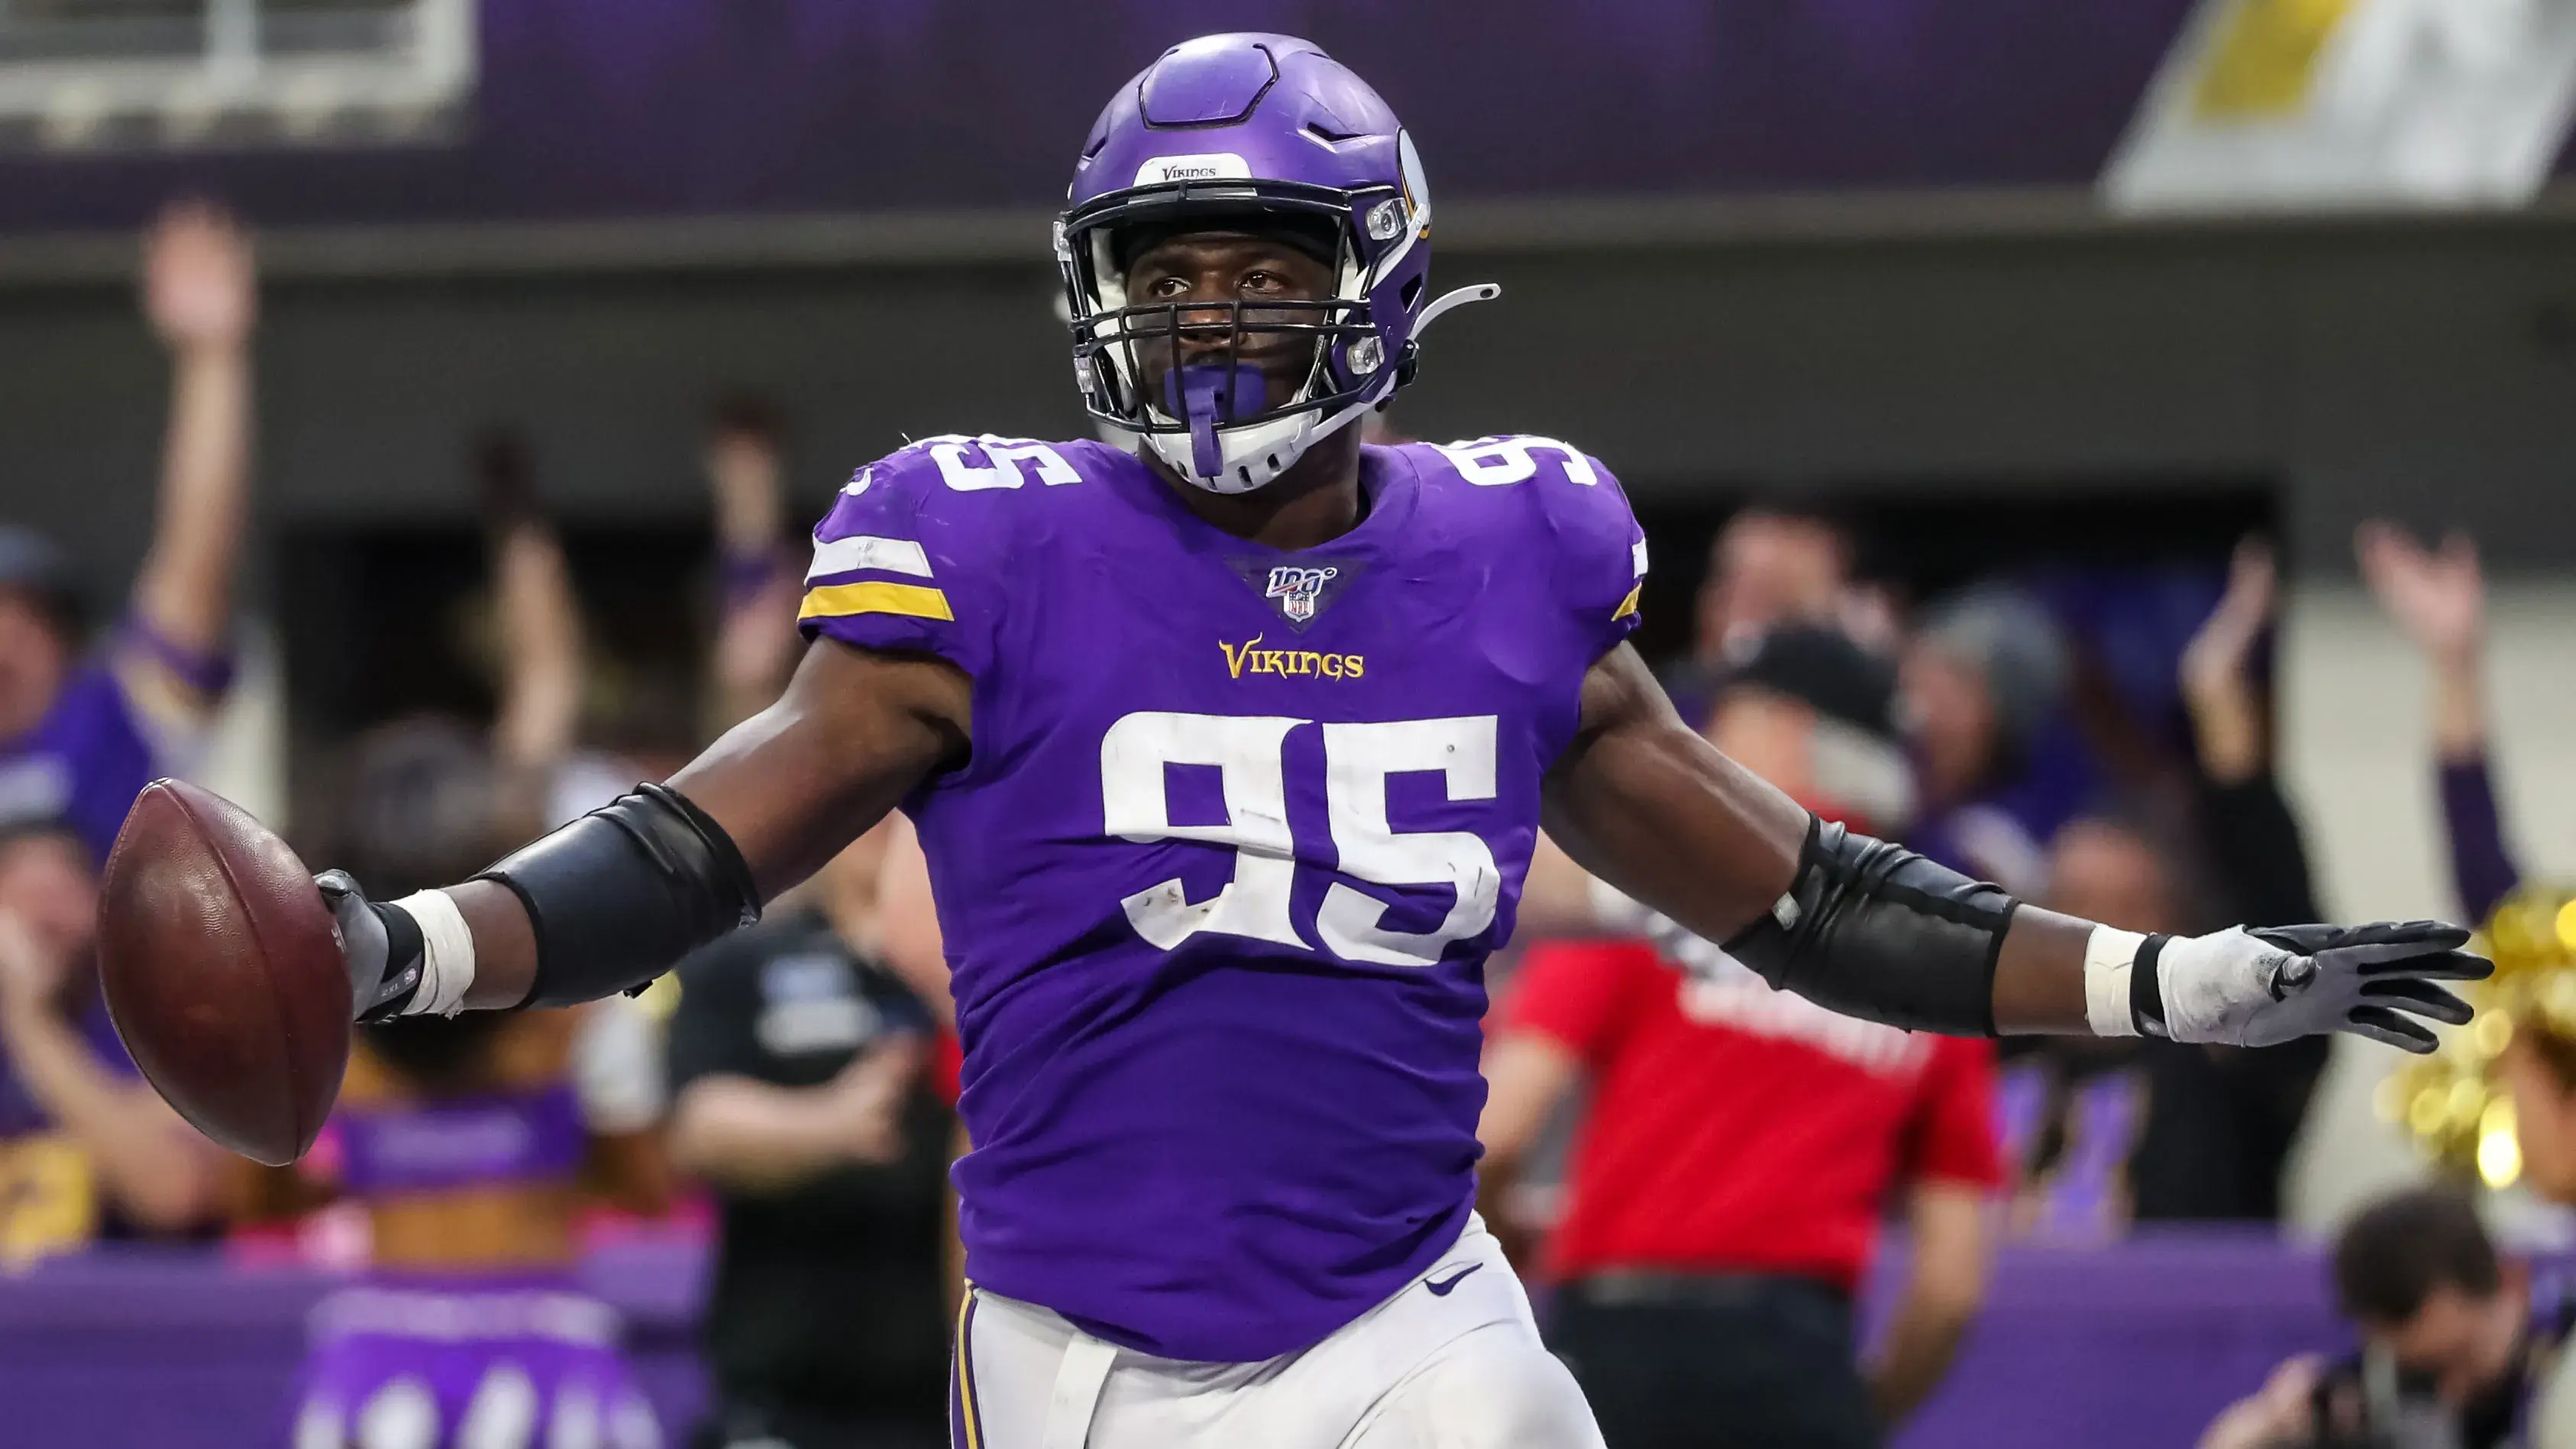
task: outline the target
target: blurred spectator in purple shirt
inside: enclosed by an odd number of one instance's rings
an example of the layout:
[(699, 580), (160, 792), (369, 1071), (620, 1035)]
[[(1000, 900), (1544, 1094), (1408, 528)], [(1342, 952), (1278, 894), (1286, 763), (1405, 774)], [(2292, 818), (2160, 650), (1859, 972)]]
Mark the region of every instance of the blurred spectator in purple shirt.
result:
[(132, 799), (151, 778), (183, 769), (188, 747), (230, 682), (227, 634), (246, 501), (251, 417), (250, 339), (255, 315), (255, 277), (248, 240), (225, 214), (202, 203), (182, 203), (167, 210), (144, 240), (143, 310), (172, 360), (174, 383), (153, 537), (121, 624), (98, 657), (81, 660), (79, 592), (67, 557), (32, 531), (0, 524), (0, 822), (67, 820), (96, 861), (103, 861)]

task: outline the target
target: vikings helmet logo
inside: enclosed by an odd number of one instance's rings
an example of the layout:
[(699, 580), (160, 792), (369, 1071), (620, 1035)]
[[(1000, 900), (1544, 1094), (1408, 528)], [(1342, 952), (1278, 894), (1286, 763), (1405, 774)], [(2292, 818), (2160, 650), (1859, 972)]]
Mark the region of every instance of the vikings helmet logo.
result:
[(1314, 619), (1323, 587), (1338, 575), (1339, 569), (1331, 567), (1275, 566), (1270, 571), (1264, 597), (1278, 601), (1284, 616), (1292, 622), (1301, 624)]

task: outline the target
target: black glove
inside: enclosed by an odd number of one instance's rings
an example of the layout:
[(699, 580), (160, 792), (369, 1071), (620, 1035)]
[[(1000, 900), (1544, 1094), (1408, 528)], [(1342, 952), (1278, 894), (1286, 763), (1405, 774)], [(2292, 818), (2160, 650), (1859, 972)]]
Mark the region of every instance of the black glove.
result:
[(399, 1016), (416, 995), (422, 978), (426, 948), (418, 922), (398, 907), (370, 902), (359, 885), (346, 872), (334, 869), (316, 877), (316, 883), (333, 913), (351, 982), (355, 1021), (369, 1025)]

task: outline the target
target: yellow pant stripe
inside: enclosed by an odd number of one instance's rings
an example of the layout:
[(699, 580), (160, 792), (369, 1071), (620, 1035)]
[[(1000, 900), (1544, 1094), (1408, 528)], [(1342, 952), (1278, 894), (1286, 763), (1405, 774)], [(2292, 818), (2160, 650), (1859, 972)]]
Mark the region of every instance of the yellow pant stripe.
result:
[(961, 1422), (964, 1435), (963, 1449), (981, 1449), (979, 1412), (975, 1399), (975, 1388), (971, 1362), (971, 1330), (975, 1290), (969, 1283), (962, 1291), (956, 1332), (955, 1369)]

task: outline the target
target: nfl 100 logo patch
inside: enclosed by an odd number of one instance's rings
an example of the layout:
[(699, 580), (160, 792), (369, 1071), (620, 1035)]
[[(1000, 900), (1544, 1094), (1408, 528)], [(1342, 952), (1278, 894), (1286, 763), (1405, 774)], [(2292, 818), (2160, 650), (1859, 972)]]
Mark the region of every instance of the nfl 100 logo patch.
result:
[(1230, 559), (1236, 570), (1290, 626), (1301, 630), (1314, 621), (1349, 585), (1358, 574), (1357, 563), (1347, 560), (1315, 561), (1296, 564), (1283, 564), (1261, 559)]
[(1315, 617), (1322, 590), (1340, 573), (1337, 567), (1275, 566), (1270, 571), (1264, 596), (1275, 601), (1286, 619), (1293, 623), (1304, 623)]

